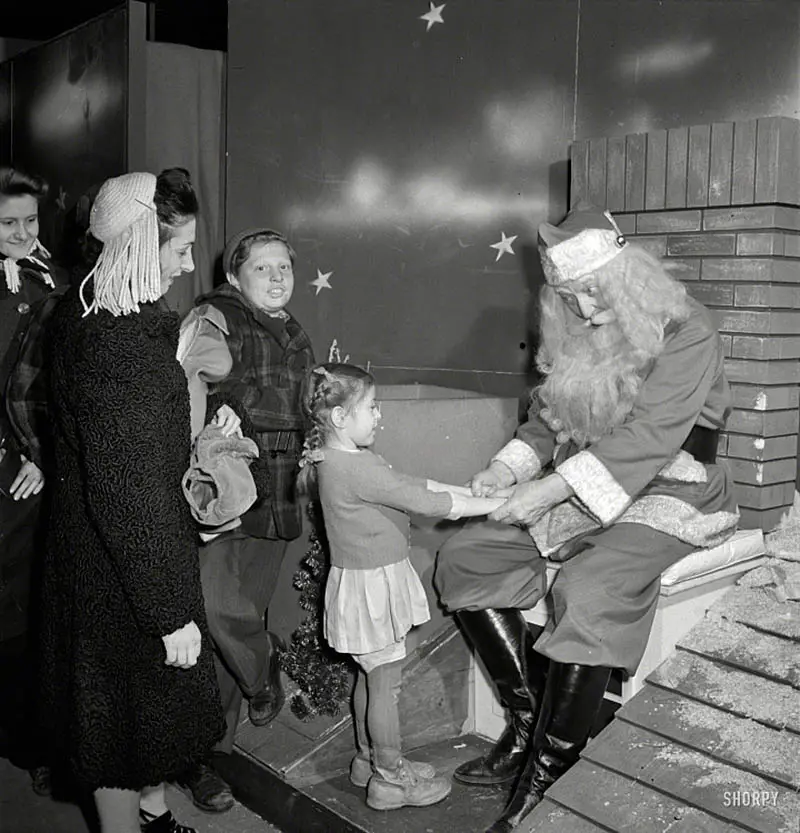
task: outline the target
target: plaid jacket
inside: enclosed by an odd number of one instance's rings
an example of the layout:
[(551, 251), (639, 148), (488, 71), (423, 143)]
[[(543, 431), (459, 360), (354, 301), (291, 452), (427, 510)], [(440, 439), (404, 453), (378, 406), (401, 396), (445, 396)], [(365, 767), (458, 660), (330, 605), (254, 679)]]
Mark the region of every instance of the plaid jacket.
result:
[(257, 432), (257, 440), (263, 456), (267, 458), (272, 486), (271, 499), (257, 505), (243, 516), (243, 529), (256, 537), (291, 540), (299, 536), (302, 529), (302, 519), (295, 488), (299, 455), (302, 449), (304, 426), (301, 398), (308, 372), (314, 364), (313, 350), (306, 333), (297, 321), (290, 315), (284, 323), (257, 309), (233, 286), (226, 284), (197, 299), (197, 307), (188, 314), (196, 315), (203, 304), (210, 304), (224, 314), (229, 332), (227, 341), (233, 360), (232, 370), (226, 380), (212, 388), (212, 392), (231, 393), (243, 403)]
[(25, 261), (20, 261), (22, 284), (18, 293), (12, 294), (4, 285), (0, 285), (0, 349), (0, 388), (2, 392), (3, 406), (0, 416), (0, 435), (43, 469), (48, 467), (47, 450), (52, 429), (49, 417), (47, 386), (44, 370), (45, 332), (47, 321), (57, 301), (67, 288), (67, 274), (50, 263), (50, 273), (56, 286), (55, 290), (45, 284), (36, 268)]

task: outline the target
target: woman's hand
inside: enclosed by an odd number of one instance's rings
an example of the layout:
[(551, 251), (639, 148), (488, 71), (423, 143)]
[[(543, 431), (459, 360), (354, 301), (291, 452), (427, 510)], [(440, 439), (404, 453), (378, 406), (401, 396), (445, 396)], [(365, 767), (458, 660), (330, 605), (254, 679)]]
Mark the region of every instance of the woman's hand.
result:
[(241, 437), (242, 436), (240, 427), (241, 420), (237, 413), (228, 405), (222, 405), (217, 411), (211, 423), (220, 428), (224, 436), (230, 436), (236, 434)]
[(166, 650), (165, 664), (185, 669), (195, 665), (199, 656), (201, 647), (201, 635), (198, 627), (192, 619), (188, 624), (168, 635), (162, 637)]
[(555, 473), (542, 479), (529, 482), (516, 486), (511, 497), (488, 517), (493, 520), (512, 525), (530, 526), (537, 522), (547, 511), (568, 499), (575, 493), (559, 474)]
[(495, 496), (498, 490), (512, 485), (515, 481), (515, 476), (509, 467), (500, 461), (496, 460), (491, 463), (489, 467), (473, 476), (469, 484), (472, 494), (477, 497), (490, 497)]
[(42, 491), (44, 484), (44, 475), (37, 465), (22, 455), (21, 454), (22, 463), (16, 477), (12, 483), (10, 489), (11, 494), (14, 500), (23, 500), (33, 495), (37, 495)]

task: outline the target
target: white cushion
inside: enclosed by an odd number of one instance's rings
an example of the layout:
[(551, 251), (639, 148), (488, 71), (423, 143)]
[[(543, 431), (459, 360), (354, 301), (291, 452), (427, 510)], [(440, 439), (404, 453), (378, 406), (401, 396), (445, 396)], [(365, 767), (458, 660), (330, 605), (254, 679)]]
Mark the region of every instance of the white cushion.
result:
[(723, 544), (711, 549), (697, 550), (674, 564), (662, 573), (661, 584), (668, 587), (687, 580), (715, 573), (738, 563), (745, 562), (765, 553), (764, 539), (762, 530), (739, 530)]

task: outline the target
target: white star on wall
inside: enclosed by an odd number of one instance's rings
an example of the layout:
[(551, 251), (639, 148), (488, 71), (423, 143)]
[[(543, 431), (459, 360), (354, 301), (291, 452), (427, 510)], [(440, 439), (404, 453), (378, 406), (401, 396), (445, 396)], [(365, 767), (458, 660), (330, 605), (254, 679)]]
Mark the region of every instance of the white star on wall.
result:
[(505, 253), (514, 254), (512, 245), (519, 235), (507, 236), (501, 230), (502, 240), (490, 246), (497, 250), (496, 263)]
[(309, 283), (316, 288), (316, 295), (318, 295), (323, 288), (328, 289), (332, 289), (329, 280), (333, 273), (334, 272), (323, 273), (317, 268), (317, 278)]
[(420, 19), (425, 20), (427, 24), (426, 32), (430, 31), (433, 25), (437, 23), (442, 24), (444, 23), (441, 13), (444, 8), (446, 3), (437, 6), (430, 0), (429, 5), (429, 11), (425, 14), (421, 15)]

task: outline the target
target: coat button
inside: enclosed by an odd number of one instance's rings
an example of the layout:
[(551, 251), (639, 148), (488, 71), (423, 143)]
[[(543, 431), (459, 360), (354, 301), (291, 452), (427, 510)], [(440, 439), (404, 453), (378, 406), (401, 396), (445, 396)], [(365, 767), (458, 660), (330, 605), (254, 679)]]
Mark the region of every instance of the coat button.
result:
[(17, 312), (21, 315), (27, 314), (30, 310), (30, 305), (25, 302), (20, 302), (17, 307)]

